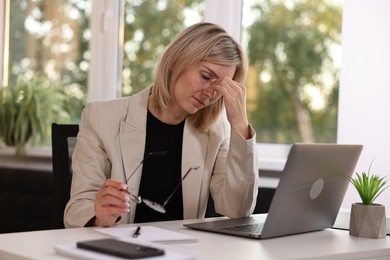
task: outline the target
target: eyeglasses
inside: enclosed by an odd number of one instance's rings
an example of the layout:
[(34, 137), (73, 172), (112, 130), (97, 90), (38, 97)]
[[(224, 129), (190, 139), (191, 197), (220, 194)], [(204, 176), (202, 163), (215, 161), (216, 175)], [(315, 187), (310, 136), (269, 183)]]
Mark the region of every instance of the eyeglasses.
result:
[[(162, 213), (166, 213), (166, 211), (165, 207), (174, 194), (180, 186), (184, 180), (192, 170), (196, 170), (200, 167), (198, 166), (194, 166), (196, 167), (190, 167), (180, 181), (172, 191), (163, 204), (158, 203), (148, 199), (142, 198), (141, 196), (137, 196), (131, 193), (127, 190), (122, 190), (129, 194), (131, 199), (136, 203), (139, 204), (143, 203), (150, 208), (158, 212)], [(167, 151), (164, 151), (160, 152), (152, 152), (148, 154), (144, 158), (130, 175), (127, 179), (124, 175), (127, 185), (129, 180), (143, 163), (146, 159), (153, 155), (156, 155), (163, 156), (167, 154)]]

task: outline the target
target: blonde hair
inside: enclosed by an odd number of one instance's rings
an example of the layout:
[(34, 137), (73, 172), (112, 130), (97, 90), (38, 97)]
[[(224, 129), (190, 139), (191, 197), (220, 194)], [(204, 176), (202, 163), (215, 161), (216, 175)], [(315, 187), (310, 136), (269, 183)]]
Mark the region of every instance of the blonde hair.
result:
[[(167, 109), (169, 104), (174, 102), (173, 88), (181, 74), (189, 67), (200, 62), (209, 62), (220, 65), (236, 66), (235, 74), (232, 79), (242, 84), (245, 80), (247, 69), (247, 59), (238, 43), (221, 27), (215, 24), (209, 23), (198, 23), (189, 27), (175, 37), (171, 43), (166, 48), (155, 69), (155, 77), (150, 98), (151, 105), (158, 110)], [(188, 119), (192, 121), (197, 130), (203, 132), (207, 132), (217, 120), (223, 109), (223, 98), (220, 98), (218, 101), (200, 110), (193, 115), (189, 115)]]

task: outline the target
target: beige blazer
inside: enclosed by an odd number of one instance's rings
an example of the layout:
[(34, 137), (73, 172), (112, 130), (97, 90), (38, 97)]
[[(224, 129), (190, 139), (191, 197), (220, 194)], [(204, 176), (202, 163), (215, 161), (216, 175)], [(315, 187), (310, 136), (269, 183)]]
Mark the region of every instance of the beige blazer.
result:
[[(107, 101), (91, 102), (85, 108), (82, 115), (78, 137), (72, 160), (73, 177), (71, 191), (71, 196), (64, 213), (64, 221), (65, 227), (83, 227), (94, 215), (94, 202), (96, 193), (100, 188), (106, 179), (110, 178), (124, 182), (125, 176), (129, 176), (143, 159), (146, 133), (147, 103), (150, 90), (149, 88), (133, 96)], [(251, 129), (253, 136), (251, 140), (246, 140), (239, 134), (231, 130), (226, 117), (221, 117), (215, 128), (207, 133), (198, 133), (190, 122), (185, 122), (183, 137), (182, 164), (182, 176), (192, 166), (199, 166), (199, 170), (191, 172), (182, 184), (184, 215), (184, 219), (204, 218), (209, 194), (211, 192), (217, 213), (233, 218), (248, 216), (253, 212), (256, 202), (258, 182), (258, 171), (255, 132)], [(137, 196), (142, 172), (142, 165), (129, 180), (129, 191)], [(136, 209), (136, 204), (131, 202), (130, 213), (122, 215), (119, 223), (133, 223)]]

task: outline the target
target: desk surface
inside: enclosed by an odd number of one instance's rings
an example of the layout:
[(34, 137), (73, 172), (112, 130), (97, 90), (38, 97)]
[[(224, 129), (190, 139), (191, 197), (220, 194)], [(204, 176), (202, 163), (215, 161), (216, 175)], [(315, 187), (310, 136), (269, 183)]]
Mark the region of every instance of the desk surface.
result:
[[(199, 239), (199, 242), (192, 243), (174, 244), (175, 247), (194, 253), (200, 259), (222, 259), (226, 260), (233, 259), (316, 259), (390, 259), (390, 236), (383, 239), (369, 239), (350, 236), (348, 231), (331, 229), (316, 232), (263, 240), (257, 240), (198, 231), (188, 229), (182, 226), (185, 223), (190, 223), (198, 220), (186, 220), (182, 221), (176, 221), (145, 223), (145, 225), (150, 225), (190, 235)], [(0, 259), (70, 259), (55, 253), (53, 246), (60, 244), (74, 244), (76, 241), (108, 237), (94, 230), (94, 228), (77, 228), (73, 229), (67, 229), (27, 232), (0, 234)]]

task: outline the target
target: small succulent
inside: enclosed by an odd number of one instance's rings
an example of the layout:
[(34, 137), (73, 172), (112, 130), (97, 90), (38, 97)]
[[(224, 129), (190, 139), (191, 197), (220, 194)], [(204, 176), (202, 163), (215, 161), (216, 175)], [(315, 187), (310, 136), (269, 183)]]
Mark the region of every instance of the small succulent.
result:
[(366, 205), (372, 205), (376, 198), (387, 188), (388, 188), (386, 178), (384, 177), (380, 177), (376, 175), (370, 175), (370, 171), (372, 163), (371, 162), (368, 172), (369, 173), (363, 172), (361, 174), (357, 173), (355, 178), (351, 177), (350, 181), (354, 186), (358, 192), (363, 204)]

